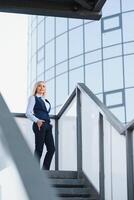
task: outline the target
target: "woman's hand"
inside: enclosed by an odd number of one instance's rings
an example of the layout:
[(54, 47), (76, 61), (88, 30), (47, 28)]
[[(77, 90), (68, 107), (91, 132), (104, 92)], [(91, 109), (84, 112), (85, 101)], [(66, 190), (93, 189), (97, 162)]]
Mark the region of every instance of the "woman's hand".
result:
[(39, 129), (40, 131), (40, 128), (43, 124), (45, 121), (43, 120), (39, 120), (36, 122)]

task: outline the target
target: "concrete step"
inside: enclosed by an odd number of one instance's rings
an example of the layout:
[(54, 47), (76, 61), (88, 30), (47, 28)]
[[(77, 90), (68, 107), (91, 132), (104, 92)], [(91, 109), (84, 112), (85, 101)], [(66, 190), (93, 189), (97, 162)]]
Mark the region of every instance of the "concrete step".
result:
[(52, 171), (54, 170), (49, 171), (45, 170), (46, 174), (49, 178), (64, 179), (74, 179), (78, 177), (78, 172), (76, 171), (57, 171), (59, 170)]
[(60, 179), (54, 178), (56, 179), (52, 179), (51, 182), (53, 186), (57, 188), (58, 187), (63, 187), (61, 188), (65, 187), (70, 188), (71, 187), (78, 188), (82, 187), (82, 188), (86, 186), (84, 186), (85, 182), (84, 179), (62, 179), (64, 178)]
[(61, 197), (90, 197), (91, 196), (89, 190), (89, 188), (68, 188), (70, 189), (66, 188), (56, 188), (57, 190), (57, 195)]

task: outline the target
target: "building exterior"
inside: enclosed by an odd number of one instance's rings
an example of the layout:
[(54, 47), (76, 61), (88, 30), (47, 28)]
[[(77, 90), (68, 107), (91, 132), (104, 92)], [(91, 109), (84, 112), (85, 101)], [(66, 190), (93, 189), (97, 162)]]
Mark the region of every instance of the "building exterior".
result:
[(52, 102), (52, 114), (57, 113), (59, 109), (73, 89), (74, 89), (77, 82), (84, 82), (102, 102), (104, 102), (115, 115), (124, 123), (129, 121), (134, 118), (134, 108), (133, 110), (134, 94), (134, 29), (132, 23), (134, 16), (134, 0), (108, 0), (103, 8), (102, 19), (98, 21), (75, 19), (70, 19), (54, 17), (34, 16), (29, 16), (29, 39), (28, 44), (29, 48), (28, 75), (28, 95), (30, 95), (33, 84), (38, 80), (45, 80), (47, 88), (47, 98)]

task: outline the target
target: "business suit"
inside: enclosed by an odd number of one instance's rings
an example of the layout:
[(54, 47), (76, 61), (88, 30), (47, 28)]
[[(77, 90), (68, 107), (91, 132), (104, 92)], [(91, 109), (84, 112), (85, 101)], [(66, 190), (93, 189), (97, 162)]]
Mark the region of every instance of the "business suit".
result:
[[(40, 161), (42, 154), (44, 145), (45, 143), (47, 151), (44, 159), (42, 168), (48, 170), (50, 169), (50, 165), (55, 151), (54, 141), (52, 133), (52, 125), (50, 124), (50, 120), (49, 113), (51, 108), (51, 104), (50, 103), (47, 99), (43, 99), (42, 97), (34, 96), (31, 97), (33, 101), (33, 97), (34, 99), (33, 114), (35, 116), (31, 116), (31, 118), (34, 122), (32, 127), (35, 135), (35, 148), (34, 155), (37, 156), (38, 160)], [(39, 128), (36, 123), (38, 118), (45, 121), (41, 127), (40, 126), (40, 131)], [(49, 108), (47, 111), (46, 104), (47, 103), (49, 104)], [(27, 112), (27, 116), (30, 118), (29, 112)]]

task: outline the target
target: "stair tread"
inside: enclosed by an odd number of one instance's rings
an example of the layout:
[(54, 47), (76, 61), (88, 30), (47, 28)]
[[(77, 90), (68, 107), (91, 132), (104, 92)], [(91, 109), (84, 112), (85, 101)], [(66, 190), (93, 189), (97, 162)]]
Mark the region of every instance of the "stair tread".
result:
[(89, 189), (90, 188), (68, 188), (70, 189), (66, 188), (56, 188), (57, 190), (57, 194), (60, 196), (64, 196), (66, 197), (69, 196), (67, 197), (71, 196), (69, 197), (73, 196), (77, 197), (82, 196), (89, 196), (87, 197), (91, 196)]
[(78, 174), (78, 172), (76, 171), (63, 171), (65, 170), (57, 171), (59, 170), (52, 171), (54, 170), (49, 171), (45, 170), (46, 175), (50, 178), (58, 178), (56, 179), (60, 178), (58, 179), (65, 178), (73, 178), (71, 179), (76, 178), (77, 178)]
[(54, 178), (56, 179), (52, 179), (51, 183), (52, 181), (52, 185), (56, 186), (54, 187), (62, 186), (60, 187), (64, 186), (65, 188), (65, 186), (70, 187), (68, 186), (72, 187), (71, 186), (79, 187), (83, 187), (85, 182), (83, 179), (60, 179)]

